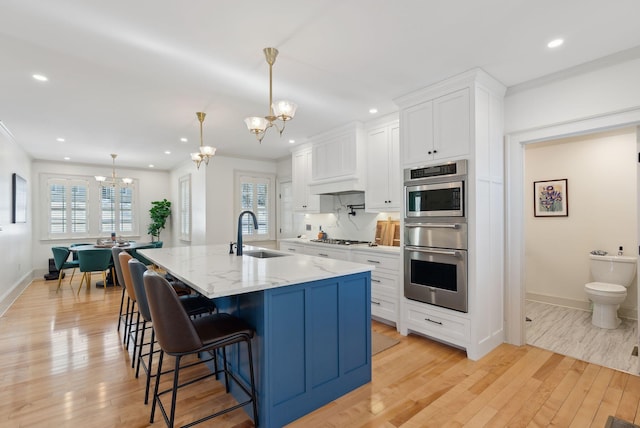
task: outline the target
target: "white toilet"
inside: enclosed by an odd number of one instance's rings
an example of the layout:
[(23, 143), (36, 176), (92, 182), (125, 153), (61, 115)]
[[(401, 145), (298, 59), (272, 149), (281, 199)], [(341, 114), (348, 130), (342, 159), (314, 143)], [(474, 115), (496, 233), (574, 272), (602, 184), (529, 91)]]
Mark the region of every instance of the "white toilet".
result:
[(617, 315), (617, 310), (627, 295), (627, 289), (636, 274), (636, 257), (606, 255), (602, 256), (590, 254), (590, 267), (594, 282), (585, 284), (585, 290), (589, 299), (593, 302), (592, 324), (600, 328), (611, 329), (617, 328), (621, 322)]

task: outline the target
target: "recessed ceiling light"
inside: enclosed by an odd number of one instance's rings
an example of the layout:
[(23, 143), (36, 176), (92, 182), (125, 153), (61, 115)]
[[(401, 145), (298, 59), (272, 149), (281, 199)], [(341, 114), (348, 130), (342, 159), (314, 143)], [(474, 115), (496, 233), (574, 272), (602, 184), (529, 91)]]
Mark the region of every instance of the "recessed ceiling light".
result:
[(370, 114), (374, 114), (378, 112), (379, 111), (375, 108), (370, 108), (369, 111)]
[(67, 160), (67, 161), (71, 159), (71, 158), (67, 156), (63, 158), (65, 159), (63, 160)]
[(188, 139), (184, 137), (183, 137), (179, 139), (181, 140), (179, 141), (184, 142), (188, 142)]
[(149, 164), (148, 166), (149, 168), (153, 168), (156, 166), (152, 164)]
[(31, 76), (36, 80), (44, 82), (48, 81), (48, 78), (46, 76), (38, 74), (35, 74)]
[(168, 151), (168, 150), (164, 152), (166, 155), (170, 155), (171, 153), (171, 151)]
[(290, 144), (294, 144), (295, 142), (295, 140), (294, 139), (290, 139), (289, 142)]
[(555, 48), (561, 46), (564, 42), (564, 40), (560, 38), (556, 39), (555, 39), (549, 42), (547, 45), (550, 48)]
[(65, 140), (64, 138), (58, 137), (60, 138), (56, 138), (56, 141), (60, 142), (64, 142)]

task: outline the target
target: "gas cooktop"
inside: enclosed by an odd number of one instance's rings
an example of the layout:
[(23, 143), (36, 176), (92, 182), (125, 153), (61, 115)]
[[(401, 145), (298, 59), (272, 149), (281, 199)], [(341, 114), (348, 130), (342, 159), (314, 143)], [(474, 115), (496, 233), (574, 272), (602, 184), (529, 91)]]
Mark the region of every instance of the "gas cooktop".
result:
[(311, 239), (310, 242), (314, 242), (330, 244), (341, 245), (369, 244), (369, 241), (347, 240), (349, 239), (337, 239), (329, 238), (327, 239)]

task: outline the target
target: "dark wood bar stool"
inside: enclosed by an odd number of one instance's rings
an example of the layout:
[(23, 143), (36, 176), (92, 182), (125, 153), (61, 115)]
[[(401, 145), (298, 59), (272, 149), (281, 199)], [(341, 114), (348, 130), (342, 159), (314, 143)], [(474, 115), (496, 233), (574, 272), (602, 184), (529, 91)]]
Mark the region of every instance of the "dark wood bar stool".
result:
[[(238, 409), (251, 403), (253, 407), (254, 424), (258, 427), (258, 417), (251, 342), (255, 331), (243, 320), (226, 313), (218, 313), (193, 319), (190, 318), (175, 291), (167, 280), (152, 271), (146, 271), (144, 275), (144, 284), (156, 338), (161, 349), (158, 364), (150, 422), (154, 421), (155, 409), (158, 405), (169, 428), (174, 426), (177, 393), (178, 389), (224, 372), (226, 392), (230, 390), (229, 380), (233, 380), (247, 395), (247, 400), (185, 425), (186, 428)], [(211, 373), (183, 383), (179, 383), (179, 373), (181, 368), (180, 364), (182, 357), (199, 353), (222, 354), (222, 368), (218, 369), (216, 359), (206, 359), (193, 364), (199, 364), (214, 360), (216, 368)], [(250, 378), (250, 387), (245, 386), (228, 368), (226, 354), (226, 346), (242, 343), (246, 344)], [(163, 360), (165, 353), (175, 357), (173, 384), (171, 388), (159, 392)], [(171, 392), (171, 410), (167, 413), (160, 397)]]

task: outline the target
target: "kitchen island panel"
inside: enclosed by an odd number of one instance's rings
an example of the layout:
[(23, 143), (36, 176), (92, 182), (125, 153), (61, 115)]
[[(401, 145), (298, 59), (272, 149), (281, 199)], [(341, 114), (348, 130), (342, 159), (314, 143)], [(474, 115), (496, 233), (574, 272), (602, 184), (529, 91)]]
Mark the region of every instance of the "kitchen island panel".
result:
[[(256, 329), (256, 336), (252, 342), (254, 349), (254, 362), (258, 395), (259, 425), (266, 427), (280, 427), (306, 414), (371, 381), (370, 290), (370, 272), (355, 274), (216, 299), (216, 303), (220, 311), (232, 313), (246, 320)], [(238, 360), (244, 352), (238, 353), (237, 348), (228, 356), (235, 372), (239, 373), (242, 379), (248, 379), (248, 362)], [(244, 399), (244, 393), (231, 382), (232, 392), (238, 400)], [(249, 407), (244, 409), (253, 417)]]

